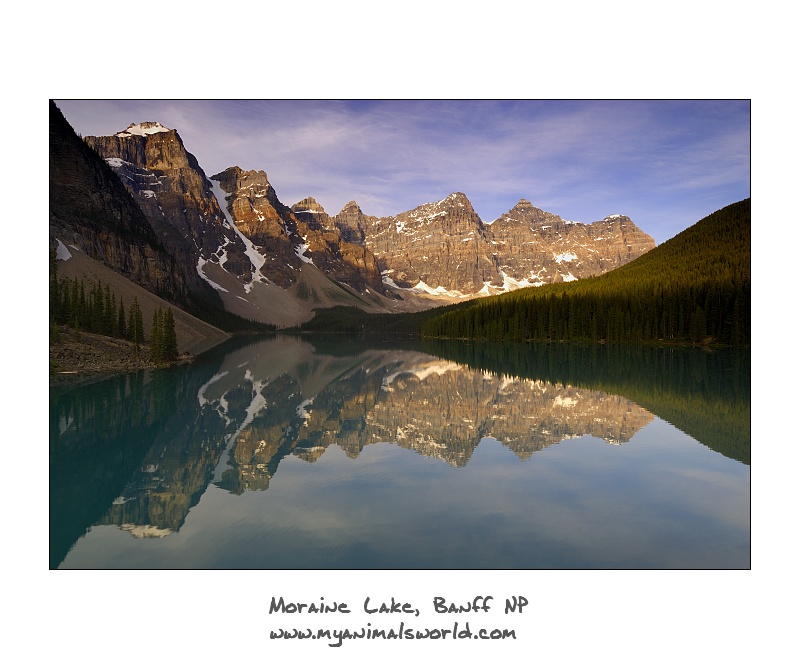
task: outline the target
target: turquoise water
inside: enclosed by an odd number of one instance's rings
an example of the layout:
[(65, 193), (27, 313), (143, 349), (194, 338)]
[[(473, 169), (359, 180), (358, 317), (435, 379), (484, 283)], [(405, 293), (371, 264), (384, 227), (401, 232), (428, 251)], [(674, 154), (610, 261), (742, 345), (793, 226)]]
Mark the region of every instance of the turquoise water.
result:
[(750, 568), (749, 359), (741, 354), (692, 350), (585, 348), (350, 341), (279, 336), (257, 340), (233, 341), (188, 366), (51, 389), (50, 486), (50, 563), (52, 568), (111, 569), (143, 568), (380, 569)]

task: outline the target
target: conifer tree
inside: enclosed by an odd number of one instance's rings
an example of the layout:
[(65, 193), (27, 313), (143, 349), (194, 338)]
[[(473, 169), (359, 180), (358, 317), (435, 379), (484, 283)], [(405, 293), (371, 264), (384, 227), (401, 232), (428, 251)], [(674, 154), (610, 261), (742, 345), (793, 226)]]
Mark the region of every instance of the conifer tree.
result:
[(126, 322), (125, 309), (124, 304), (122, 298), (120, 300), (117, 321), (117, 336), (124, 339), (128, 338), (128, 334)]
[(143, 329), (143, 316), (136, 297), (135, 296), (131, 306), (128, 326), (129, 330), (129, 338), (133, 343), (136, 350), (138, 350), (139, 346), (143, 343), (144, 338)]
[(152, 321), (150, 351), (151, 349), (151, 359), (155, 362), (160, 362), (164, 360), (163, 314), (161, 308), (157, 307), (154, 312)]
[(178, 351), (174, 317), (171, 307), (169, 307), (166, 312), (163, 318), (163, 327), (162, 331), (164, 356), (165, 360), (176, 360), (178, 357)]
[(103, 334), (113, 337), (116, 312), (115, 307), (115, 296), (111, 293), (109, 285), (106, 283), (104, 294), (103, 325)]

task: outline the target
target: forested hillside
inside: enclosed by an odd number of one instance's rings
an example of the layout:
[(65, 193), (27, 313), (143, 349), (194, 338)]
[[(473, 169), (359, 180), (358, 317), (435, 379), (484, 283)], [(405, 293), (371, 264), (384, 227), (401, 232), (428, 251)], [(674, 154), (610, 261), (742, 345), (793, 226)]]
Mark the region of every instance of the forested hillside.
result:
[(509, 294), (469, 302), (427, 320), (422, 326), (422, 337), (528, 341), (555, 341), (641, 343), (663, 341), (730, 346), (750, 346), (750, 202), (749, 198), (711, 214), (677, 236), (625, 266), (596, 278), (519, 290)]

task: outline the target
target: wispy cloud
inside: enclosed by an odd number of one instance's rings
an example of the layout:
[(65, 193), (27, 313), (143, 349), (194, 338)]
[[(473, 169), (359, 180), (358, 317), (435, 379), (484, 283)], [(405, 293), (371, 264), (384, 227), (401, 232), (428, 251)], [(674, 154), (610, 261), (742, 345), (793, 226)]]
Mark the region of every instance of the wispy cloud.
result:
[(242, 101), (58, 101), (67, 118), (81, 134), (111, 134), (136, 121), (156, 120), (176, 129), (209, 176), (232, 165), (266, 171), (281, 200), (290, 205), (311, 194), (333, 215), (350, 200), (356, 200), (367, 214), (393, 215), (459, 190), (467, 194), (481, 217), (488, 221), (511, 209), (521, 197), (564, 217), (588, 222), (612, 213), (625, 213), (660, 242), (717, 208), (749, 195), (749, 102), (731, 101)]

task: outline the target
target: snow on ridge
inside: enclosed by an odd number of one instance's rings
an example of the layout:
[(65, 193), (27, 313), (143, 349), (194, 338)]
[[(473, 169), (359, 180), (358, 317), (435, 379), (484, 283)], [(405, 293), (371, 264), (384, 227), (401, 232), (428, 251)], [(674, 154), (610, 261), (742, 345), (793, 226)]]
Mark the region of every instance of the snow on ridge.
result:
[[(136, 181), (130, 174), (132, 174), (144, 181), (145, 179), (149, 180), (145, 185), (152, 186), (159, 186), (163, 185), (159, 177), (151, 170), (136, 165), (119, 157), (109, 157), (104, 159), (107, 164), (115, 170), (120, 170), (124, 167), (125, 169), (118, 173), (121, 178), (125, 178), (134, 183), (134, 188), (138, 188)], [(148, 197), (156, 197), (156, 192), (152, 190), (139, 190), (138, 194)]]
[(135, 135), (142, 136), (163, 132), (169, 132), (170, 129), (157, 122), (143, 122), (136, 124), (131, 124), (123, 131), (116, 133), (116, 136), (121, 137), (127, 137)]

